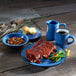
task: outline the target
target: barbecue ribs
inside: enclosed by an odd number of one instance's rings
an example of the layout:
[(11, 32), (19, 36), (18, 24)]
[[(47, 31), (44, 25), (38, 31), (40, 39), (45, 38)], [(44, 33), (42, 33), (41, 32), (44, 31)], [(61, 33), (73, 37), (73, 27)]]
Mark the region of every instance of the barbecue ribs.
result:
[(47, 57), (51, 54), (49, 53), (52, 53), (55, 48), (56, 50), (56, 48), (53, 44), (48, 41), (39, 40), (33, 47), (25, 51), (26, 57), (27, 60), (28, 58), (28, 61), (32, 62), (41, 63), (40, 58), (41, 60), (44, 56), (44, 58), (49, 58)]

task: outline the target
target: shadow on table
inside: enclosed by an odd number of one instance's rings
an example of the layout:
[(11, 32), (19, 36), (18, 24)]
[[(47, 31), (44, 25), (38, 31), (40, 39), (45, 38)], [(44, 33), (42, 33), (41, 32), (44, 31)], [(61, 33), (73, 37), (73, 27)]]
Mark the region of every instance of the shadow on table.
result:
[(23, 74), (29, 74), (38, 73), (44, 71), (48, 69), (48, 67), (43, 68), (45, 67), (39, 67), (31, 65), (29, 65), (29, 64), (25, 66), (20, 68), (15, 69), (9, 72), (11, 73), (20, 74), (18, 75)]
[(23, 48), (24, 47), (18, 48), (11, 48), (7, 46), (3, 45), (4, 46), (0, 48), (1, 50), (0, 51), (1, 51), (6, 54), (13, 54), (20, 53)]
[[(39, 67), (35, 66), (29, 65), (19, 68), (15, 69), (10, 71), (10, 73), (16, 74), (19, 75), (17, 74), (21, 75), (22, 73), (22, 75), (26, 74), (30, 74), (31, 75), (35, 73), (40, 73), (41, 72), (45, 73), (46, 72), (47, 74), (48, 70), (51, 74), (53, 71), (58, 71), (60, 73), (64, 73), (62, 74), (70, 72), (71, 73), (76, 71), (76, 58), (74, 57), (75, 58), (70, 58), (64, 61), (64, 62), (57, 66), (48, 68)], [(64, 71), (63, 72), (63, 70), (64, 70)], [(44, 74), (44, 76), (45, 76), (45, 75)]]

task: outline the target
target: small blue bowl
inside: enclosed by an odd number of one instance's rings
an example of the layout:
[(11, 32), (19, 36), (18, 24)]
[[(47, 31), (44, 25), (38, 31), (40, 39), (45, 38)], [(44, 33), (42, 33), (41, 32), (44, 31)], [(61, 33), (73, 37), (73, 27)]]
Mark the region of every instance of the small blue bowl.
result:
[[(6, 45), (10, 47), (20, 47), (28, 43), (29, 40), (27, 35), (22, 34), (18, 33), (11, 33), (6, 35), (2, 38), (2, 42)], [(11, 37), (16, 37), (23, 38), (25, 42), (23, 44), (15, 45), (8, 44), (7, 41), (8, 38), (13, 38)]]

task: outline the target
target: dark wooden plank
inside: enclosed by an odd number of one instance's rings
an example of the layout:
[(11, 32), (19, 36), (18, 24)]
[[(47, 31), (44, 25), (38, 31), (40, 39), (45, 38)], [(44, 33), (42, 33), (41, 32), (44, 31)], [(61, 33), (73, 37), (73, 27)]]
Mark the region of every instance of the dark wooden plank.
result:
[[(60, 22), (61, 23), (66, 23), (67, 25), (67, 29), (69, 25), (70, 27), (71, 25), (69, 24), (75, 24), (76, 22), (76, 15), (75, 17), (76, 13), (76, 12), (71, 12), (73, 13), (67, 13), (53, 16), (46, 17), (37, 19), (33, 19), (32, 21), (39, 27), (40, 27), (41, 30), (46, 31), (47, 29), (46, 21), (51, 20), (56, 20)], [(75, 25), (72, 26), (75, 27)]]
[(0, 73), (0, 76), (4, 76), (4, 74), (2, 73)]
[[(5, 8), (7, 6), (9, 9), (9, 7), (12, 8), (38, 8), (48, 6), (55, 6), (68, 3), (76, 2), (75, 0), (36, 0), (30, 1), (32, 0), (25, 1), (27, 0), (20, 1), (22, 0), (15, 0), (17, 1), (13, 0), (7, 0), (3, 1), (0, 1), (0, 5), (4, 5)], [(10, 5), (7, 5), (8, 3)]]
[(52, 15), (64, 13), (76, 11), (76, 7), (75, 9), (76, 4), (74, 3), (72, 4), (67, 4), (56, 6), (50, 7), (46, 7), (35, 9), (35, 11), (37, 11), (40, 15), (40, 16), (44, 17), (42, 16), (47, 16)]
[(6, 74), (7, 76), (7, 74), (11, 76), (48, 76), (46, 75), (50, 76), (50, 74), (53, 76), (58, 75), (58, 73), (55, 69), (55, 67), (47, 68), (38, 67), (30, 65), (28, 65), (28, 66), (16, 69), (9, 71), (8, 71), (3, 74)]

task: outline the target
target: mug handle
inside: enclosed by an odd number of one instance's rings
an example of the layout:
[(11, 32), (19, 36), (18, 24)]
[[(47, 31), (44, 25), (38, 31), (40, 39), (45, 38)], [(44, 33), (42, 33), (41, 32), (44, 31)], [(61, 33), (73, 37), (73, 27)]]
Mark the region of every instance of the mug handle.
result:
[[(75, 37), (71, 35), (69, 35), (67, 39), (67, 43), (68, 45), (71, 44), (75, 41)], [(73, 40), (69, 42), (68, 39), (70, 38), (74, 39)]]
[(64, 26), (64, 30), (66, 27), (66, 23), (60, 23), (59, 26)]

